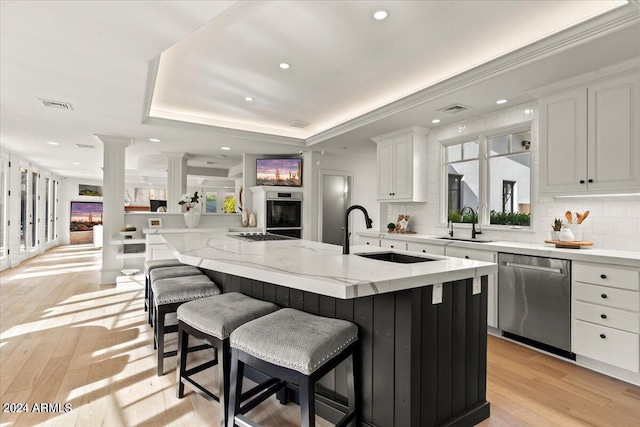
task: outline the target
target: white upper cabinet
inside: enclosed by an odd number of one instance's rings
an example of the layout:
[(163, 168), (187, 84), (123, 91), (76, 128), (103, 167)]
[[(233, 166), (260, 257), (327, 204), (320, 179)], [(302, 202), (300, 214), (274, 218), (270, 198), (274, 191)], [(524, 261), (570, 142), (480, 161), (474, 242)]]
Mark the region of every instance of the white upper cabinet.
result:
[(587, 83), (583, 82), (573, 89), (540, 96), (540, 187), (542, 195), (608, 194), (640, 190), (640, 132), (639, 128), (640, 102), (640, 72), (637, 68), (617, 76)]
[(426, 175), (427, 151), (427, 139), (428, 129), (416, 127), (410, 127), (375, 137), (371, 139), (377, 143), (377, 165), (378, 169), (377, 182), (377, 201), (400, 201), (405, 202), (410, 201), (423, 202), (427, 200), (427, 179)]

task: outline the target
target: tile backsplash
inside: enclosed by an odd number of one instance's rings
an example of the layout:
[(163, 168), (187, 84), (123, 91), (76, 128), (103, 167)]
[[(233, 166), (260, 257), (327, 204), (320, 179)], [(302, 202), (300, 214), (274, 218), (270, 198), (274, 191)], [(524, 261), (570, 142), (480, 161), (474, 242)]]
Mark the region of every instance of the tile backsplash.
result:
[[(387, 203), (387, 222), (395, 222), (399, 213), (411, 215), (410, 230), (431, 235), (447, 235), (446, 223), (441, 222), (440, 190), (441, 186), (441, 141), (466, 134), (475, 134), (532, 120), (531, 131), (533, 163), (532, 167), (531, 228), (509, 229), (488, 226), (482, 227), (482, 238), (496, 240), (541, 243), (550, 237), (551, 226), (554, 218), (564, 218), (565, 211), (578, 212), (590, 211), (590, 215), (583, 223), (583, 240), (592, 241), (595, 247), (609, 249), (640, 251), (640, 195), (597, 197), (577, 197), (559, 198), (543, 197), (539, 195), (539, 168), (538, 103), (534, 102), (520, 105), (446, 126), (433, 129), (428, 136), (429, 150), (428, 166), (429, 194), (427, 203)], [(456, 235), (463, 237), (470, 237), (470, 227), (456, 224)]]

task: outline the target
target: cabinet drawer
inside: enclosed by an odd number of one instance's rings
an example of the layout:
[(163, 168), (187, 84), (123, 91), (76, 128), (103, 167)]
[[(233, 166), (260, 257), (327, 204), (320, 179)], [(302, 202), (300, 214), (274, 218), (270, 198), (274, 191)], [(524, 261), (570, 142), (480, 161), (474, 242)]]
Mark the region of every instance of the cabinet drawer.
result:
[(626, 269), (603, 264), (588, 264), (577, 262), (573, 262), (573, 276), (574, 280), (581, 282), (608, 286), (637, 291), (640, 291), (640, 270)]
[(636, 334), (640, 333), (640, 315), (637, 313), (633, 313), (612, 308), (594, 305), (576, 301), (573, 307), (573, 317), (576, 319), (627, 331)]
[(573, 291), (573, 295), (576, 300), (594, 303), (616, 308), (620, 308), (637, 312), (640, 307), (640, 297), (638, 292), (631, 291), (581, 283), (574, 283)]
[(380, 246), (386, 248), (396, 249), (401, 250), (406, 250), (407, 248), (407, 243), (403, 241), (382, 239), (381, 242)]
[(445, 248), (444, 246), (428, 244), (421, 243), (407, 242), (407, 250), (409, 251), (423, 253), (439, 255), (445, 256)]
[(445, 251), (446, 256), (456, 257), (488, 262), (496, 262), (496, 252), (490, 251), (477, 250), (473, 249), (452, 247), (447, 247)]
[(640, 359), (639, 356), (640, 346), (639, 335), (610, 328), (603, 326), (595, 325), (577, 320), (573, 320), (573, 352), (597, 360), (635, 372), (639, 372)]
[(363, 245), (368, 245), (378, 247), (380, 246), (380, 239), (375, 238), (363, 237), (359, 237), (358, 240), (358, 244)]

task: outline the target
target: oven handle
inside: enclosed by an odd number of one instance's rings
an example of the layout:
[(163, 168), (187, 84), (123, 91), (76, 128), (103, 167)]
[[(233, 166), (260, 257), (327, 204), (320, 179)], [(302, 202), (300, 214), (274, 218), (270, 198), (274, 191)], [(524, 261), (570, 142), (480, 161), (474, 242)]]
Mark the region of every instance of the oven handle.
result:
[(510, 262), (503, 262), (503, 265), (507, 267), (518, 268), (528, 270), (539, 271), (553, 273), (562, 274), (563, 270), (559, 268), (546, 267), (529, 265)]

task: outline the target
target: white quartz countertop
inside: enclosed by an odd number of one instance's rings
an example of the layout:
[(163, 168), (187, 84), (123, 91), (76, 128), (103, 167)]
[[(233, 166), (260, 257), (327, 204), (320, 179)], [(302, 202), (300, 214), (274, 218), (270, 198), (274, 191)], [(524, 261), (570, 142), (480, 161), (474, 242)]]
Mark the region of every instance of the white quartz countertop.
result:
[(640, 267), (640, 252), (603, 249), (591, 247), (583, 247), (579, 249), (569, 249), (557, 248), (553, 245), (542, 243), (526, 243), (502, 241), (495, 241), (483, 243), (441, 239), (436, 236), (432, 236), (421, 234), (399, 234), (375, 231), (357, 232), (359, 236), (365, 237), (421, 243), (443, 246), (457, 247), (529, 255), (589, 262), (596, 262), (635, 267)]
[(351, 255), (343, 255), (341, 246), (304, 240), (262, 241), (244, 241), (232, 236), (239, 233), (230, 233), (222, 230), (206, 231), (199, 233), (159, 232), (169, 248), (181, 262), (203, 268), (337, 298), (347, 299), (403, 290), (497, 273), (497, 264), (478, 261), (429, 255), (434, 261), (410, 264), (400, 264), (364, 258), (354, 254), (388, 251), (384, 249), (367, 246), (351, 246)]

